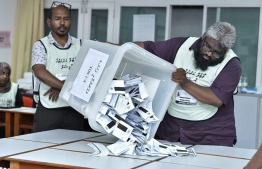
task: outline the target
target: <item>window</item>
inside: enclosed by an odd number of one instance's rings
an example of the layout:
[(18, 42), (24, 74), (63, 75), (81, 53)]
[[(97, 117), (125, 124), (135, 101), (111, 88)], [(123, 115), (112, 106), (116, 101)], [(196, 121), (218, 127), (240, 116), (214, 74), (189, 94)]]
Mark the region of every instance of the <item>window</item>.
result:
[(172, 12), (171, 31), (171, 38), (174, 37), (188, 37), (186, 36), (200, 37), (202, 36), (202, 32), (203, 12), (203, 6), (173, 6), (172, 8)]
[(108, 16), (108, 10), (94, 9), (92, 10), (91, 23), (91, 31), (90, 38), (91, 40), (95, 40), (95, 39), (103, 42), (107, 41), (107, 34)]
[(207, 28), (212, 24), (217, 21), (223, 21), (228, 22), (235, 26), (237, 34), (236, 42), (233, 47), (234, 51), (241, 60), (241, 66), (243, 74), (246, 74), (248, 78), (248, 87), (256, 87), (256, 80), (257, 60), (258, 42), (259, 28), (259, 24), (260, 8), (253, 7), (249, 8), (233, 7), (235, 8), (227, 7), (222, 8), (208, 8), (207, 13)]
[(123, 7), (122, 6), (121, 11), (120, 31), (119, 41), (121, 44), (127, 42), (132, 42), (133, 32), (133, 15), (136, 14), (155, 14), (155, 41), (165, 40), (165, 35), (166, 15), (166, 8), (164, 7)]

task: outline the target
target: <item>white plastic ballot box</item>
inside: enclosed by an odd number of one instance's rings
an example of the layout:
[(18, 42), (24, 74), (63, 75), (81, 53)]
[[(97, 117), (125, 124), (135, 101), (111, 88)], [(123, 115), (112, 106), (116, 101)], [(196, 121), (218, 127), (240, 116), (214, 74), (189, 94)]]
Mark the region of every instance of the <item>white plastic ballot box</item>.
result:
[[(169, 105), (173, 93), (177, 84), (171, 81), (171, 74), (175, 69), (174, 65), (171, 64), (150, 53), (133, 43), (129, 42), (119, 46), (99, 42), (90, 40), (85, 40), (82, 45), (71, 68), (66, 80), (60, 93), (60, 97), (71, 106), (86, 117), (87, 117), (91, 128), (102, 133), (108, 133), (96, 121), (96, 117), (101, 105), (104, 100), (112, 82), (113, 78), (129, 74), (130, 77), (133, 77), (137, 74), (141, 74), (147, 88), (152, 101), (153, 111), (160, 120), (159, 122), (153, 124), (150, 132), (149, 139), (151, 139), (155, 134), (160, 122), (163, 118)], [(95, 72), (99, 67), (100, 74), (90, 80), (90, 76), (85, 76), (91, 72), (89, 72), (89, 67), (96, 67)], [(89, 89), (92, 91), (88, 94), (89, 99), (83, 98)], [(73, 89), (79, 93), (79, 97), (77, 94), (71, 94)], [(87, 80), (89, 84), (86, 87), (82, 85)], [(104, 65), (99, 63), (107, 63)], [(88, 56), (91, 59), (87, 59)]]

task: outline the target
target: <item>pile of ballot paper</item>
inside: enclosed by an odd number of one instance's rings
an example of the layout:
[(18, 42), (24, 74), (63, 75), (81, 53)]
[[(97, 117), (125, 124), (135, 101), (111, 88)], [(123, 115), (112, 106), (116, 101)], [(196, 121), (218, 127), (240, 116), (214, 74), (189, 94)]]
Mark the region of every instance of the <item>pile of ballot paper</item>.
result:
[(102, 104), (96, 117), (96, 121), (109, 133), (120, 139), (115, 143), (106, 147), (115, 155), (125, 154), (134, 155), (139, 155), (162, 156), (170, 155), (175, 156), (184, 155), (188, 155), (191, 153), (195, 154), (194, 151), (190, 151), (185, 148), (174, 145), (168, 145), (162, 144), (154, 139), (149, 140), (150, 131), (152, 124), (160, 120), (156, 117), (152, 107), (152, 100), (150, 97), (145, 84), (147, 82), (142, 79), (141, 75), (137, 75), (134, 77), (129, 77), (129, 75), (125, 75), (112, 81), (110, 88)]

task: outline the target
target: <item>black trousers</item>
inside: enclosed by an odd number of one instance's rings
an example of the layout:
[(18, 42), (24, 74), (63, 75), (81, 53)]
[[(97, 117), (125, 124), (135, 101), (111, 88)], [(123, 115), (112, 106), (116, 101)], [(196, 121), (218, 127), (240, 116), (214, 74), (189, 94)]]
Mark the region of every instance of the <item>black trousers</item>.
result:
[(1, 126), (0, 129), (0, 138), (4, 138), (5, 136), (5, 127)]
[(53, 108), (52, 109), (46, 108), (39, 102), (36, 111), (35, 116), (34, 114), (33, 131), (36, 132), (45, 131), (55, 129), (61, 129), (78, 130), (82, 131), (83, 130), (84, 116), (71, 107)]

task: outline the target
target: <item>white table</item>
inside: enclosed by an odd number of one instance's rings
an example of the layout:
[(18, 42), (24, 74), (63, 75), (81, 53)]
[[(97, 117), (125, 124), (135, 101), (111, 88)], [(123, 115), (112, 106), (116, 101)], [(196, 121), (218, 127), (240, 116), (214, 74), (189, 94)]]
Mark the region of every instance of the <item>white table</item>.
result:
[(111, 144), (117, 142), (119, 139), (116, 137), (110, 134), (108, 134), (106, 135), (100, 136), (92, 138), (87, 138), (86, 140), (95, 142), (106, 143), (110, 143)]
[(27, 168), (36, 168), (47, 169), (68, 168), (101, 168), (116, 169), (133, 168), (148, 163), (148, 160), (144, 160), (118, 157), (114, 156), (105, 156), (101, 157), (95, 156), (91, 156), (87, 153), (68, 151), (48, 148), (31, 152), (13, 156), (7, 158), (10, 162), (10, 169), (12, 169), (19, 166), (19, 169)]
[(0, 160), (8, 156), (13, 155), (30, 151), (47, 147), (53, 146), (55, 144), (47, 143), (35, 142), (22, 140), (18, 140), (7, 138), (2, 138), (4, 139), (0, 139)]
[(175, 145), (187, 148), (190, 147), (192, 147), (192, 145), (184, 144), (179, 143), (181, 142), (171, 142), (164, 140), (157, 140), (161, 143), (167, 145)]
[(34, 114), (36, 110), (36, 108), (26, 107), (22, 107), (18, 108), (0, 108), (0, 111), (11, 112), (23, 112), (27, 113)]
[(33, 141), (51, 143), (59, 144), (66, 143), (76, 141), (88, 138), (104, 135), (102, 133), (92, 132), (79, 131), (71, 130), (59, 129), (55, 129), (57, 130), (52, 130), (34, 133), (11, 137), (11, 139), (28, 140)]
[(17, 108), (3, 109), (0, 110), (4, 110), (12, 112), (14, 111), (18, 112), (22, 112), (32, 114), (34, 114), (36, 110), (36, 108), (26, 107), (19, 107), (21, 108)]
[(140, 169), (214, 169), (212, 168), (202, 167), (194, 166), (184, 165), (171, 163), (157, 162), (153, 162), (151, 163), (137, 168)]
[[(129, 156), (127, 155), (115, 156), (111, 154), (107, 156), (94, 156), (90, 155), (94, 150), (90, 147), (86, 145), (90, 142), (98, 142), (107, 145), (114, 143), (117, 139), (111, 135), (105, 135), (101, 133), (57, 129), (43, 132), (35, 133), (13, 137), (6, 139), (1, 139), (0, 146), (5, 145), (4, 142), (9, 143), (9, 149), (7, 145), (4, 151), (7, 155), (3, 155), (3, 160), (10, 161), (10, 169), (18, 169), (37, 168), (46, 169), (73, 168), (83, 169), (84, 168), (140, 168), (170, 168), (189, 169), (193, 168), (197, 169), (212, 168), (226, 169), (243, 168), (248, 162), (250, 158), (256, 150), (245, 149), (241, 149), (233, 147), (211, 146), (204, 146), (198, 145), (192, 147), (199, 153), (196, 157), (192, 156), (176, 157), (160, 157), (138, 156)], [(10, 147), (17, 151), (13, 153), (7, 151), (11, 151)], [(186, 145), (182, 145), (176, 142), (174, 144), (186, 147)], [(161, 143), (168, 143), (162, 140)]]
[[(92, 148), (86, 144), (91, 143), (89, 142), (84, 140), (82, 141), (81, 141), (65, 144), (53, 147), (53, 149), (65, 150), (70, 151), (81, 152), (86, 153), (90, 153), (90, 154), (94, 152), (93, 148)], [(106, 145), (105, 143), (104, 145)]]
[[(92, 138), (84, 139), (86, 140), (94, 142), (105, 143), (109, 143), (111, 144), (117, 142), (119, 139), (116, 137), (110, 134), (107, 134), (105, 135)], [(186, 145), (182, 144), (179, 142), (171, 142), (164, 140), (158, 140), (160, 143), (168, 145), (172, 144), (177, 145), (183, 147), (190, 147), (193, 145)]]
[(207, 154), (223, 156), (229, 157), (242, 158), (247, 159), (251, 159), (257, 150), (255, 149), (248, 149), (232, 147), (220, 146), (201, 145), (200, 145), (195, 145), (197, 146), (193, 146), (194, 149), (196, 153)]
[[(87, 153), (91, 153), (90, 154), (94, 152), (94, 151), (90, 146), (86, 145), (91, 142), (90, 141), (84, 140), (82, 141), (81, 141), (65, 144), (57, 146), (51, 147), (54, 149), (64, 150), (71, 151)], [(158, 160), (162, 158), (164, 157), (157, 157), (145, 156), (141, 156), (135, 155), (137, 156), (125, 155), (121, 155), (118, 157), (124, 157), (128, 158), (139, 159), (151, 161)], [(102, 144), (106, 146), (107, 146), (111, 144), (105, 143)], [(111, 152), (110, 155), (110, 156), (114, 156)]]
[(168, 157), (161, 160), (159, 161), (162, 162), (171, 163), (184, 165), (188, 165), (194, 167), (203, 167), (221, 169), (242, 169), (249, 161), (250, 160), (235, 158), (225, 157), (213, 155), (209, 155), (199, 154), (195, 157), (191, 156), (179, 157)]
[(11, 130), (11, 126), (14, 125), (14, 136), (19, 135), (19, 131), (21, 126), (23, 125), (22, 122), (22, 121), (27, 120), (27, 122), (29, 117), (30, 121), (31, 122), (29, 122), (32, 129), (33, 123), (33, 117), (35, 113), (36, 109), (36, 108), (25, 107), (21, 107), (22, 108), (20, 108), (0, 109), (0, 113), (5, 114), (4, 116), (5, 120), (4, 125), (6, 129), (5, 130), (5, 137), (10, 137), (12, 133)]

